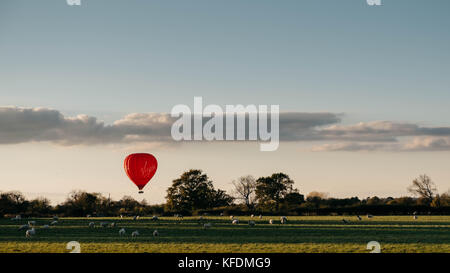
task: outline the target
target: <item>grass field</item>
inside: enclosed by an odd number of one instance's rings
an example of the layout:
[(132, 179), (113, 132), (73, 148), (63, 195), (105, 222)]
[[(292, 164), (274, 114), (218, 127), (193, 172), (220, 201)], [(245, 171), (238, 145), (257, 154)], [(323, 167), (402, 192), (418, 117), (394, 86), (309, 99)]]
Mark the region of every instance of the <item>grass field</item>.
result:
[[(239, 217), (240, 224), (232, 225), (229, 217), (215, 217), (209, 216), (200, 221), (198, 217), (186, 217), (181, 220), (171, 217), (162, 217), (157, 221), (153, 221), (149, 218), (144, 218), (134, 221), (130, 218), (60, 218), (58, 225), (43, 230), (42, 226), (51, 222), (49, 218), (24, 219), (17, 221), (6, 219), (0, 219), (0, 252), (69, 252), (65, 245), (70, 241), (79, 241), (82, 252), (233, 252), (363, 252), (371, 252), (365, 248), (370, 240), (381, 243), (381, 252), (443, 252), (450, 253), (450, 216), (420, 216), (416, 221), (410, 216), (376, 216), (371, 219), (363, 218), (361, 222), (355, 216), (308, 216), (288, 217), (288, 224), (281, 225), (278, 217), (263, 216), (263, 219), (246, 217)], [(18, 231), (20, 225), (25, 224), (30, 220), (36, 220), (36, 236), (26, 239), (24, 230)], [(100, 228), (100, 222), (116, 223), (117, 227)], [(137, 229), (141, 235), (133, 239), (130, 233)], [(126, 235), (121, 237), (118, 232), (120, 228), (126, 228)], [(203, 223), (212, 223), (212, 228), (203, 229)], [(253, 228), (247, 224), (250, 219), (257, 223)], [(95, 228), (88, 228), (88, 222), (95, 222)], [(155, 237), (151, 234), (156, 228), (160, 235)], [(275, 224), (271, 225), (267, 222), (274, 218)], [(347, 224), (342, 221), (343, 217), (350, 222)]]

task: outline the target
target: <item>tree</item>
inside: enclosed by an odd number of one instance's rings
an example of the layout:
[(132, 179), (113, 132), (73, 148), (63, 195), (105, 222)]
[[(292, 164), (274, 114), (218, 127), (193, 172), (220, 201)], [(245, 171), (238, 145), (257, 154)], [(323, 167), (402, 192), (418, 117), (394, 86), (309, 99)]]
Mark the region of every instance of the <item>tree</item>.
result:
[(232, 198), (223, 191), (220, 190), (216, 191), (213, 186), (212, 182), (205, 173), (204, 175), (201, 170), (190, 170), (182, 174), (180, 178), (173, 180), (172, 186), (168, 189), (166, 198), (167, 202), (166, 204), (169, 210), (182, 211), (191, 211), (199, 209), (204, 209), (211, 208), (215, 206), (229, 205)]
[(304, 197), (304, 195), (300, 194), (297, 190), (293, 190), (293, 191), (287, 194), (286, 195), (283, 201), (289, 206), (292, 206), (299, 205), (305, 202)]
[(13, 191), (9, 192), (2, 192), (0, 195), (0, 214), (17, 214), (24, 213), (28, 207), (29, 203), (21, 192), (16, 191)]
[(256, 184), (256, 197), (258, 204), (262, 206), (273, 207), (278, 210), (280, 204), (286, 196), (288, 194), (294, 191), (293, 187), (294, 181), (289, 178), (289, 176), (283, 173), (275, 173), (268, 177), (262, 177), (257, 179)]
[(83, 191), (72, 191), (66, 201), (61, 205), (64, 209), (67, 214), (73, 216), (85, 216), (86, 214), (90, 214), (97, 213), (99, 209), (103, 208), (105, 198), (100, 195), (102, 194), (96, 193), (90, 193)]
[(319, 198), (323, 200), (328, 199), (329, 195), (329, 193), (325, 192), (311, 191), (313, 192), (310, 192), (307, 196), (307, 198), (315, 198), (315, 197)]
[(241, 200), (242, 200), (245, 205), (250, 209), (253, 205), (255, 197), (256, 183), (256, 181), (254, 177), (250, 175), (246, 175), (248, 176), (243, 176), (232, 182), (234, 186), (234, 190), (233, 192), (236, 199)]
[(437, 191), (437, 190), (434, 183), (429, 176), (428, 176), (424, 174), (413, 180), (412, 185), (406, 190), (411, 193), (427, 200), (428, 204), (431, 204), (434, 198)]

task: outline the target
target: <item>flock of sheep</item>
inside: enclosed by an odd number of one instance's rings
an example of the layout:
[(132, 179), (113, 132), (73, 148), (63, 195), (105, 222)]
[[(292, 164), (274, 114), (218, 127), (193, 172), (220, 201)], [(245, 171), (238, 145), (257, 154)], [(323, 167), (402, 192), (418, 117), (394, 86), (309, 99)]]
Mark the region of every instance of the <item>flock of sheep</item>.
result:
[[(26, 230), (25, 235), (28, 238), (30, 238), (36, 234), (36, 228), (35, 230), (36, 222), (37, 221), (28, 221), (28, 223), (20, 226), (19, 229), (20, 230)], [(55, 225), (58, 224), (59, 217), (55, 216), (53, 217), (53, 221), (48, 224), (42, 226), (42, 229), (49, 229), (50, 227)], [(16, 221), (21, 220), (21, 216), (19, 215), (15, 216), (17, 217), (10, 219)]]
[[(36, 221), (28, 221), (28, 223), (20, 226), (18, 230), (25, 230), (25, 234), (26, 238), (32, 238), (36, 233)], [(48, 224), (43, 225), (41, 228), (44, 229), (48, 229), (52, 226), (57, 225), (59, 219), (57, 216), (53, 216), (53, 221)], [(114, 228), (117, 226), (116, 223), (100, 222), (99, 226), (102, 228), (106, 228), (109, 227)], [(231, 224), (235, 225), (239, 224), (239, 219), (231, 214), (230, 218)], [(282, 224), (286, 224), (288, 220), (286, 216), (281, 216), (279, 223)], [(140, 234), (138, 230), (136, 230), (131, 233), (131, 237), (134, 238), (138, 237)], [(119, 231), (119, 236), (125, 236), (126, 232), (125, 228), (121, 228)], [(212, 227), (212, 223), (208, 222), (203, 224), (203, 228), (206, 229)], [(255, 221), (249, 219), (248, 225), (252, 227), (256, 225)], [(95, 222), (89, 222), (88, 227), (93, 229), (95, 226)], [(173, 216), (178, 219), (182, 219), (184, 217), (178, 213)], [(154, 237), (159, 236), (158, 230), (154, 230), (152, 234)], [(21, 220), (21, 216), (17, 215), (16, 217), (11, 219), (16, 221)], [(414, 220), (418, 219), (417, 212), (413, 212), (413, 218)], [(158, 221), (159, 219), (156, 215), (151, 218), (152, 221)], [(373, 215), (367, 213), (367, 218), (370, 219), (374, 217)], [(274, 219), (269, 219), (269, 224), (275, 224)], [(137, 215), (132, 218), (135, 221), (139, 220), (139, 216)], [(355, 215), (359, 221), (363, 221), (360, 215)], [(350, 223), (350, 221), (345, 219), (341, 220), (346, 224)], [(200, 216), (198, 220), (202, 221), (204, 216)], [(264, 217), (260, 214), (257, 218), (261, 219)], [(250, 217), (253, 218), (256, 216), (252, 214)], [(120, 216), (121, 220), (123, 217), (121, 214)], [(219, 216), (223, 216), (222, 212)], [(88, 219), (91, 215), (87, 215)]]

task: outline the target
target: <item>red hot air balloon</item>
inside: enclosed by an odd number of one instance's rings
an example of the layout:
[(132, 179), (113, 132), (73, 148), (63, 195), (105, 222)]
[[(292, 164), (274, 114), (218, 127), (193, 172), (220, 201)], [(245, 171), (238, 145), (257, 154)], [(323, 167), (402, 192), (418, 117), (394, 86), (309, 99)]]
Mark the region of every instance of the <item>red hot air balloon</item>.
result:
[(145, 153), (134, 153), (136, 154), (131, 154), (126, 157), (124, 161), (124, 168), (127, 175), (132, 181), (139, 189), (139, 193), (143, 193), (142, 190), (154, 175), (157, 169), (157, 160), (153, 155)]

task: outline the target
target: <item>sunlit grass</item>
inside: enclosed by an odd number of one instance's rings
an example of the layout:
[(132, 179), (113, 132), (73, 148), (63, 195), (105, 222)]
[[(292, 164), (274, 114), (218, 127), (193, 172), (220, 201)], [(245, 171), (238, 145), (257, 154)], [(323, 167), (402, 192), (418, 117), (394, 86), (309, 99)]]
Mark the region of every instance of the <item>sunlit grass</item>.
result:
[[(79, 241), (83, 252), (267, 252), (370, 252), (366, 248), (368, 241), (377, 241), (381, 244), (382, 252), (450, 252), (450, 216), (420, 216), (416, 221), (410, 216), (376, 216), (371, 219), (363, 218), (362, 222), (353, 216), (310, 216), (288, 217), (288, 223), (283, 225), (279, 224), (279, 216), (264, 216), (263, 219), (246, 217), (239, 217), (240, 225), (232, 225), (229, 217), (205, 217), (201, 220), (197, 217), (186, 217), (180, 221), (172, 217), (162, 217), (157, 221), (153, 221), (149, 218), (144, 218), (134, 221), (130, 218), (62, 218), (57, 225), (48, 229), (41, 229), (42, 225), (50, 223), (51, 219), (40, 218), (15, 221), (4, 219), (0, 220), (0, 252), (67, 252), (66, 243), (70, 241)], [(19, 231), (18, 227), (29, 220), (36, 220), (36, 235), (32, 238), (25, 238), (25, 231)], [(117, 223), (116, 227), (99, 228), (99, 222)], [(121, 228), (125, 228), (127, 232), (126, 236), (120, 237), (117, 231)], [(137, 229), (141, 236), (131, 239), (131, 233)], [(247, 223), (250, 219), (256, 222), (256, 227), (250, 227)], [(212, 227), (207, 229), (202, 228), (204, 223), (212, 223)], [(96, 228), (88, 228), (88, 222), (95, 222)], [(160, 236), (154, 238), (152, 234), (156, 228)], [(275, 224), (269, 225), (269, 219), (274, 219)], [(341, 219), (345, 219), (349, 222), (345, 224)]]

